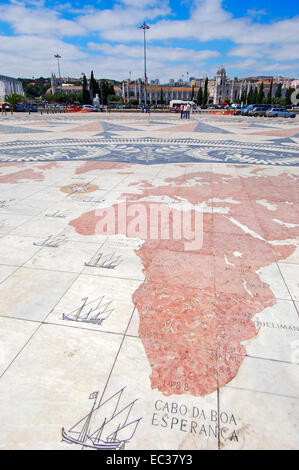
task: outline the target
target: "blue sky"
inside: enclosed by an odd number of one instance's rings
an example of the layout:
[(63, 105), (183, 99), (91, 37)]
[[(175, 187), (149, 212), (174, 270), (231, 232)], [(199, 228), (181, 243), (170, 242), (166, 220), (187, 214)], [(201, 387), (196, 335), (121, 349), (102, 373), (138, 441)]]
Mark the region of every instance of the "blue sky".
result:
[(223, 64), (229, 76), (243, 76), (263, 74), (299, 77), (299, 14), (298, 1), (258, 0), (245, 1), (233, 0), (86, 0), (68, 2), (59, 0), (0, 0), (0, 73), (17, 77), (50, 76), (52, 71), (57, 72), (57, 64), (53, 55), (58, 52), (62, 56), (61, 69), (63, 76), (80, 77), (83, 72), (89, 77), (91, 69), (97, 78), (127, 79), (130, 75), (134, 79), (143, 76), (143, 33), (137, 28), (144, 20), (151, 26), (147, 33), (147, 67), (149, 79), (159, 78), (163, 82), (174, 79), (191, 77), (214, 76), (219, 65)]

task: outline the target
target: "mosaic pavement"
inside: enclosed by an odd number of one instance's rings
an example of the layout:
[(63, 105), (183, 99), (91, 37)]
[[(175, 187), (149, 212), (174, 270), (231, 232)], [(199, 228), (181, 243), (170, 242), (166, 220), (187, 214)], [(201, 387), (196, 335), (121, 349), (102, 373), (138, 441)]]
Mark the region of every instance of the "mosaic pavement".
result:
[(190, 121), (181, 120), (178, 115), (152, 115), (150, 119), (138, 113), (127, 115), (30, 115), (0, 116), (0, 418), (5, 424), (0, 433), (0, 449), (86, 449), (95, 448), (156, 449), (298, 449), (298, 424), (299, 298), (298, 269), (299, 257), (298, 120), (271, 120), (256, 118), (193, 115)]

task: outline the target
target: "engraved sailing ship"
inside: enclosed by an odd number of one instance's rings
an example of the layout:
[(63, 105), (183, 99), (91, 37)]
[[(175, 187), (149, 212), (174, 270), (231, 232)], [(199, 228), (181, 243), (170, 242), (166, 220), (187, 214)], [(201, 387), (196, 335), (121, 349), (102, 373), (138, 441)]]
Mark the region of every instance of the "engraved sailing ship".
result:
[(71, 321), (82, 322), (97, 325), (101, 325), (111, 314), (114, 310), (114, 308), (111, 308), (112, 301), (106, 301), (104, 294), (103, 296), (91, 302), (87, 303), (89, 297), (82, 298), (82, 305), (77, 309), (68, 314), (62, 313), (62, 319)]
[(121, 256), (117, 256), (115, 252), (106, 254), (104, 256), (104, 253), (100, 251), (101, 247), (99, 249), (89, 262), (85, 262), (85, 266), (102, 268), (109, 269), (114, 269), (119, 265), (122, 263), (123, 259)]
[(68, 211), (62, 212), (64, 211), (56, 210), (54, 213), (50, 214), (45, 214), (46, 217), (57, 218), (66, 218), (66, 213), (67, 215)]
[(67, 236), (63, 235), (59, 236), (60, 235), (55, 236), (51, 235), (46, 240), (39, 242), (33, 242), (33, 245), (40, 246), (44, 246), (54, 248), (56, 248), (60, 246), (64, 243), (65, 243), (67, 239), (65, 237)]
[(66, 432), (62, 427), (62, 441), (71, 444), (76, 444), (82, 446), (82, 448), (88, 448), (96, 450), (124, 450), (125, 444), (131, 440), (135, 433), (138, 425), (142, 417), (136, 419), (130, 420), (130, 415), (137, 399), (134, 400), (120, 409), (120, 401), (125, 387), (124, 387), (102, 403), (97, 403), (99, 392), (95, 392), (90, 395), (88, 399), (95, 399), (90, 412)]

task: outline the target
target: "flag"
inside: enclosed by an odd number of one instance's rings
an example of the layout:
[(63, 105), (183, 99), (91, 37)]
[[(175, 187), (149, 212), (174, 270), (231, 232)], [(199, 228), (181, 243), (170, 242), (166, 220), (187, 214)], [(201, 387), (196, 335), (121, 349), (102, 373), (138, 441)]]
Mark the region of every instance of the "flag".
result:
[(94, 392), (90, 394), (89, 399), (96, 399), (98, 395), (98, 391), (96, 392)]

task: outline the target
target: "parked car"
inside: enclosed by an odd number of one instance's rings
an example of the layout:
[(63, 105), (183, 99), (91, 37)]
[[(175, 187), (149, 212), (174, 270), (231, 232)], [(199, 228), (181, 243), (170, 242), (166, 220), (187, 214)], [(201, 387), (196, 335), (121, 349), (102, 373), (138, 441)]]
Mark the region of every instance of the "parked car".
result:
[(74, 104), (71, 104), (65, 109), (69, 112), (78, 112), (82, 110), (82, 107), (80, 106), (78, 106)]
[(99, 109), (95, 106), (86, 104), (82, 106), (82, 110), (87, 111), (93, 112), (97, 112), (98, 110)]
[(272, 108), (270, 104), (260, 104), (262, 105), (258, 105), (248, 111), (248, 116), (256, 116), (254, 117), (261, 116), (265, 116), (266, 111)]
[(242, 111), (243, 108), (239, 107), (240, 108), (233, 108), (234, 112), (234, 115), (241, 115)]
[(38, 107), (37, 104), (33, 103), (29, 104), (27, 106), (27, 111), (32, 112), (36, 112), (38, 111)]
[(252, 104), (250, 105), (249, 105), (241, 110), (241, 115), (246, 116), (244, 115), (248, 115), (248, 112), (252, 109), (257, 106), (256, 104)]
[(296, 113), (288, 111), (286, 108), (282, 107), (273, 107), (267, 111), (266, 114), (267, 117), (275, 117), (294, 118), (296, 117)]
[(26, 110), (26, 108), (25, 103), (19, 103), (15, 105), (15, 111), (20, 112), (25, 112)]

